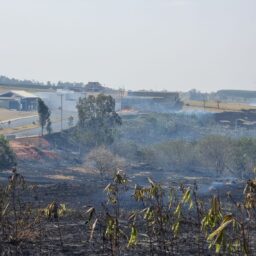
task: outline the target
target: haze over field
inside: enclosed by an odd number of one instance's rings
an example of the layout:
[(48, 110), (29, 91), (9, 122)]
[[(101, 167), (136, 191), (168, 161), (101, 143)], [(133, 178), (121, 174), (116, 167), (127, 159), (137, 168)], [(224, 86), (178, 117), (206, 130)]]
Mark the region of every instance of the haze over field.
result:
[(213, 1), (197, 0), (103, 0), (32, 0), (14, 1), (1, 0), (0, 17), (1, 42), (0, 49), (1, 60), (0, 65), (1, 74), (22, 79), (34, 79), (42, 81), (100, 81), (105, 84), (117, 88), (121, 86), (127, 89), (182, 90), (188, 90), (194, 88), (205, 91), (214, 91), (225, 88), (254, 90), (256, 86), (256, 75), (255, 71), (256, 61), (256, 14), (256, 0), (217, 0)]
[(256, 0), (20, 0), (0, 0), (0, 217), (0, 255), (103, 255), (107, 256), (162, 255), (186, 256), (191, 255), (207, 255), (254, 256), (256, 249), (256, 27)]

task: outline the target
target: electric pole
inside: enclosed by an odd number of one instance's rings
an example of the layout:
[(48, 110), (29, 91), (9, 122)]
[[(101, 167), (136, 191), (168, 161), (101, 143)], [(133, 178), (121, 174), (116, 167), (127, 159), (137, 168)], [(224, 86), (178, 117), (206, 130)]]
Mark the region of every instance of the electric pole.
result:
[(60, 114), (61, 116), (61, 122), (60, 126), (61, 124), (61, 129), (60, 129), (62, 133), (63, 127), (63, 94), (58, 94), (58, 96), (62, 97), (60, 98), (61, 100), (60, 104), (62, 105), (59, 107), (59, 108), (61, 112)]
[(63, 129), (63, 94), (61, 94), (61, 133)]

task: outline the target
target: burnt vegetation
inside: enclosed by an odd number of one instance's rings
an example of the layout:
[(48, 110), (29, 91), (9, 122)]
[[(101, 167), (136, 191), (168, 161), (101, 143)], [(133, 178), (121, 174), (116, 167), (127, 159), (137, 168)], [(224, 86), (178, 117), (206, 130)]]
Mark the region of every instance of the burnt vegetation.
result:
[[(0, 226), (1, 234), (0, 245), (2, 255), (46, 255), (53, 253), (60, 255), (64, 254), (85, 255), (140, 255), (144, 254), (151, 255), (189, 255), (193, 254), (204, 255), (226, 254), (231, 255), (253, 255), (255, 248), (255, 232), (256, 216), (255, 212), (256, 184), (255, 179), (247, 182), (241, 201), (235, 200), (231, 194), (227, 194), (225, 199), (221, 200), (216, 195), (206, 200), (198, 196), (196, 183), (192, 186), (185, 186), (181, 184), (178, 188), (172, 187), (165, 189), (158, 183), (149, 178), (147, 186), (136, 185), (132, 190), (128, 178), (121, 170), (115, 173), (112, 180), (104, 189), (105, 197), (100, 207), (87, 206), (80, 210), (71, 208), (55, 200), (48, 203), (41, 201), (38, 195), (38, 188), (25, 182), (24, 178), (14, 168), (7, 185), (1, 187), (0, 211), (1, 215)], [(135, 202), (133, 210), (126, 209), (120, 198), (127, 190), (131, 190), (131, 199)]]
[[(115, 111), (115, 102), (110, 96), (101, 95), (80, 99), (77, 105), (79, 120), (76, 126), (59, 134), (49, 134), (44, 137), (55, 151), (65, 155), (57, 162), (66, 161), (68, 166), (56, 165), (57, 160), (41, 162), (37, 165), (36, 161), (29, 164), (18, 160), (18, 170), (14, 168), (8, 172), (9, 177), (1, 182), (0, 193), (0, 247), (1, 255), (177, 255), (254, 255), (256, 248), (256, 189), (255, 168), (256, 140), (252, 137), (246, 137), (237, 130), (220, 126), (210, 114), (158, 113), (129, 113), (120, 117)], [(42, 178), (44, 170), (42, 165), (47, 165), (49, 175), (59, 168), (58, 174), (64, 175), (67, 168), (71, 169), (68, 175), (73, 175), (70, 181), (47, 184), (43, 179), (36, 181), (30, 177)], [(15, 156), (6, 140), (0, 137), (0, 164), (8, 169), (15, 164)], [(221, 183), (226, 177), (232, 177), (231, 184), (227, 187), (209, 191), (208, 187), (217, 180)], [(80, 170), (79, 175), (75, 176), (75, 168), (85, 168)], [(34, 173), (42, 172), (37, 176), (31, 176)], [(204, 192), (202, 186), (206, 184), (207, 188)], [(26, 173), (31, 175), (26, 179)], [(87, 169), (93, 170), (88, 174)]]

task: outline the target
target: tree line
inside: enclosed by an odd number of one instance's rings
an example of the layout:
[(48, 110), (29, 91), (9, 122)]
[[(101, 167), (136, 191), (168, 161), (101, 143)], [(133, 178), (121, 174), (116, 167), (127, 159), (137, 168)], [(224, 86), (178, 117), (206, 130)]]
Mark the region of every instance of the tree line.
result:
[(42, 82), (35, 80), (24, 79), (24, 80), (14, 78), (10, 78), (6, 76), (1, 75), (0, 78), (0, 85), (4, 85), (17, 86), (27, 88), (37, 88), (46, 89), (53, 88), (58, 89), (56, 88), (62, 89), (60, 88), (75, 87), (81, 87), (85, 86), (85, 84), (81, 82), (65, 82), (59, 81), (56, 83), (50, 82), (52, 81)]

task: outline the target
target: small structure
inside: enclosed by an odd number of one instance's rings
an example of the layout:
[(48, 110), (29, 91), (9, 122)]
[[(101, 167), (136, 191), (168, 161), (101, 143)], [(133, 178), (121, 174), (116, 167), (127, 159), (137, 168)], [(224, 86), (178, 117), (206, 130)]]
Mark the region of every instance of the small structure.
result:
[(38, 97), (35, 95), (31, 93), (21, 90), (11, 90), (0, 94), (0, 107), (2, 108), (13, 109), (21, 111), (33, 111), (37, 109), (38, 101)]

